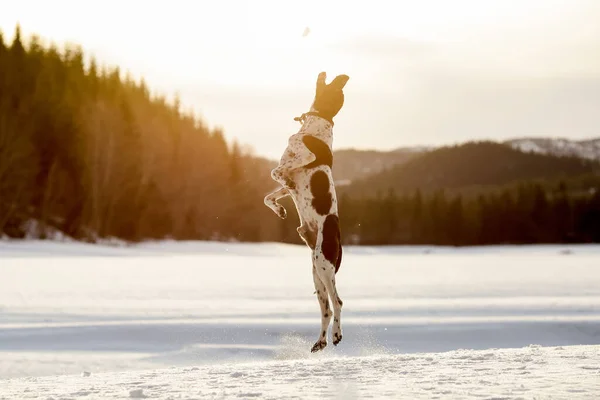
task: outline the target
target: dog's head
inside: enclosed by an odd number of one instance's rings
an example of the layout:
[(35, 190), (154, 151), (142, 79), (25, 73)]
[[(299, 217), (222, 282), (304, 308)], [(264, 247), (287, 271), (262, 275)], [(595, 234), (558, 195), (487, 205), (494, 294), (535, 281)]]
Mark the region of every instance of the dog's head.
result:
[(316, 92), (314, 101), (312, 107), (312, 111), (318, 112), (320, 116), (332, 122), (334, 116), (335, 117), (342, 107), (344, 103), (344, 98), (343, 89), (350, 78), (346, 75), (339, 75), (334, 78), (331, 83), (326, 84), (326, 72), (321, 72), (318, 76), (316, 84)]

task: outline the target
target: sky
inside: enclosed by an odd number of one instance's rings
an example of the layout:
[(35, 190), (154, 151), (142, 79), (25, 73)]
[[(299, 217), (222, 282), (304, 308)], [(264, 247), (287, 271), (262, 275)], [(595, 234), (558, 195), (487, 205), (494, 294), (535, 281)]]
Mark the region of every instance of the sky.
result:
[[(368, 1), (308, 0), (164, 0), (142, 1), (21, 0), (4, 2), (0, 16), (0, 29), (10, 38), (18, 21), (25, 35), (36, 34), (47, 41), (76, 43), (104, 64), (117, 65), (137, 78), (143, 76), (152, 90), (170, 96), (178, 93), (184, 110), (193, 110), (212, 127), (223, 127), (227, 137), (251, 146), (257, 154), (279, 159), (289, 136), (300, 128), (293, 118), (308, 110), (312, 102), (317, 74), (326, 70), (329, 82), (337, 73), (351, 76), (345, 90), (345, 105), (335, 119), (334, 148), (391, 149), (404, 146), (443, 145), (483, 139), (501, 140), (524, 136), (544, 136), (580, 139), (600, 136), (600, 0), (372, 0)], [(307, 26), (311, 30), (307, 37), (302, 35)]]

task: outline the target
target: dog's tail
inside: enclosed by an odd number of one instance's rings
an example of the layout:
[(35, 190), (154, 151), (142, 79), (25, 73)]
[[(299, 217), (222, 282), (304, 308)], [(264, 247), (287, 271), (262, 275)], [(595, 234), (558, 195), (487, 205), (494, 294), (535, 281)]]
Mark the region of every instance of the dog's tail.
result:
[(342, 245), (341, 234), (341, 230), (339, 222), (339, 217), (336, 216), (337, 227), (336, 232), (336, 238), (338, 250), (337, 253), (337, 257), (335, 265), (335, 273), (337, 273), (341, 265), (342, 257)]
[(338, 256), (336, 262), (335, 269), (335, 273), (337, 273), (341, 265), (342, 257), (342, 248), (341, 237), (338, 237)]

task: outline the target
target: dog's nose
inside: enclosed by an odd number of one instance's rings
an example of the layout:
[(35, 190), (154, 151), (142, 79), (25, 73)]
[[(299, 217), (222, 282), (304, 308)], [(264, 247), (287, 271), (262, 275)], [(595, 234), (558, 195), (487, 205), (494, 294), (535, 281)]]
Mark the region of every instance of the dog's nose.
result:
[(349, 75), (341, 74), (343, 75), (338, 75), (330, 84), (329, 86), (336, 88), (340, 90), (344, 88), (349, 79)]

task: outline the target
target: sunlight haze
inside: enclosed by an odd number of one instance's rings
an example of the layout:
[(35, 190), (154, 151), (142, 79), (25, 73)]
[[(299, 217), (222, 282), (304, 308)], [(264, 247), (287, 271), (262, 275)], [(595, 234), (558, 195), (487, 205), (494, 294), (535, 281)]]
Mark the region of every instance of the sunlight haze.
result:
[[(24, 35), (37, 34), (45, 41), (76, 43), (103, 64), (119, 66), (137, 78), (143, 76), (151, 89), (168, 95), (179, 93), (184, 111), (193, 109), (212, 126), (223, 126), (227, 137), (252, 146), (258, 154), (278, 159), (290, 135), (300, 127), (292, 118), (308, 110), (312, 100), (316, 75), (324, 69), (330, 79), (342, 73), (350, 75), (344, 108), (336, 118), (334, 148), (390, 149), (401, 146), (450, 144), (475, 139), (504, 139), (522, 136), (558, 136), (574, 139), (600, 136), (600, 2), (593, 0), (536, 0), (376, 1), (364, 2), (320, 1), (120, 1), (88, 2), (63, 0), (47, 1), (24, 0), (1, 5), (0, 26), (6, 41), (11, 40), (16, 23), (21, 24)], [(311, 30), (307, 37), (301, 36), (306, 26)]]

